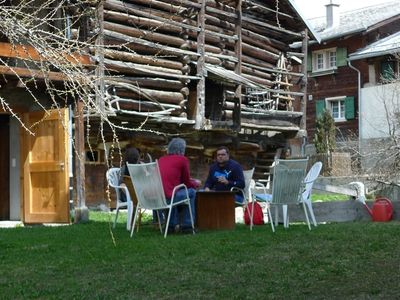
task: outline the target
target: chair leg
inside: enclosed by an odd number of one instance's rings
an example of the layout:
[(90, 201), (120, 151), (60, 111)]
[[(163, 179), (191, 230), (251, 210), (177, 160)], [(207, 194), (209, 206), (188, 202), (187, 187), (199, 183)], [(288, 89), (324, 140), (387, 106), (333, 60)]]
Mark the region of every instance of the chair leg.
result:
[(195, 234), (195, 230), (193, 217), (191, 207), (190, 201), (188, 201), (188, 207), (191, 221), (192, 227), (192, 233)]
[(274, 221), (273, 223), (271, 212), (270, 206), (271, 205), (267, 204), (267, 212), (270, 224), (271, 224), (272, 231), (275, 232)]
[(137, 233), (139, 230), (139, 228), (141, 224), (142, 215), (143, 213), (141, 209), (139, 209), (138, 223), (137, 226)]
[(282, 205), (283, 216), (283, 220), (284, 228), (288, 228), (288, 217), (287, 212), (288, 208), (287, 205)]
[(253, 200), (252, 203), (252, 207), (251, 211), (249, 215), (250, 215), (250, 229), (252, 232), (253, 227), (253, 223), (254, 209), (254, 203), (255, 205), (254, 201), (256, 200)]
[(131, 229), (131, 233), (130, 235), (132, 238), (133, 234), (135, 227), (136, 221), (138, 217), (138, 214), (140, 209), (139, 204), (136, 206), (136, 210), (133, 222)]
[(306, 201), (307, 207), (308, 205), (308, 210), (309, 212), (314, 226), (317, 227), (317, 224), (315, 216), (313, 211), (312, 204), (310, 201)]
[(278, 209), (278, 205), (275, 205), (275, 226), (278, 226), (278, 215), (279, 217)]
[(113, 228), (115, 228), (118, 216), (119, 212), (119, 208), (117, 205), (116, 212), (116, 213), (114, 221)]
[[(159, 210), (156, 210), (157, 216), (159, 227), (161, 233), (162, 235), (162, 228), (160, 216)], [(166, 228), (168, 227), (167, 225)]]
[(307, 223), (309, 230), (311, 230), (310, 220), (309, 219), (307, 211), (306, 205), (303, 201), (302, 204), (304, 211)]
[(130, 202), (129, 204), (128, 202), (127, 217), (127, 226), (126, 226), (128, 231), (130, 231), (131, 230), (132, 222), (133, 213), (134, 207), (132, 202)]
[(168, 233), (168, 228), (170, 220), (170, 218), (172, 211), (172, 204), (169, 208), (169, 210), (167, 220), (165, 225), (165, 229), (164, 238), (166, 238)]
[[(252, 203), (248, 202), (246, 204), (242, 206), (243, 210), (243, 216), (245, 215), (246, 209), (249, 210), (249, 205)], [(250, 224), (250, 231), (252, 231), (252, 229), (253, 225), (252, 227), (253, 222), (252, 217), (252, 213), (249, 214)], [(253, 206), (254, 208), (254, 205)]]

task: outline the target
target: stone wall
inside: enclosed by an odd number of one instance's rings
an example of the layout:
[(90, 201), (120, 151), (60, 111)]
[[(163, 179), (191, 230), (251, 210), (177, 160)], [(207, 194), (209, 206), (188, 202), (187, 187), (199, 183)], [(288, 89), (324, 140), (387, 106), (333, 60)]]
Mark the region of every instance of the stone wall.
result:
[[(317, 223), (334, 222), (370, 221), (372, 221), (372, 219), (364, 205), (358, 201), (354, 200), (349, 200), (347, 201), (317, 202), (313, 202), (313, 209), (317, 222)], [(304, 211), (301, 205), (293, 205), (288, 208), (288, 213), (290, 222), (305, 222), (305, 216)], [(394, 211), (393, 216), (393, 220), (400, 221), (400, 201), (392, 201)], [(373, 202), (371, 201), (367, 201), (367, 205), (372, 209)], [(279, 220), (282, 221), (282, 211), (279, 209)], [(276, 209), (272, 209), (273, 215)]]

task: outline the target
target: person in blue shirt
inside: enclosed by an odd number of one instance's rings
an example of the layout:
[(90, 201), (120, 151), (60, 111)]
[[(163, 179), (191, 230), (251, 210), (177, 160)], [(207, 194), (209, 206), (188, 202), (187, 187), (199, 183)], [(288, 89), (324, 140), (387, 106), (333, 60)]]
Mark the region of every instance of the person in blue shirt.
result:
[[(245, 185), (243, 170), (240, 164), (234, 160), (229, 158), (229, 151), (227, 147), (222, 146), (217, 149), (216, 156), (216, 162), (211, 165), (210, 168), (207, 179), (205, 182), (204, 189), (206, 191), (214, 190), (215, 191), (230, 191), (232, 187), (235, 187), (243, 189)], [(242, 203), (244, 199), (240, 192), (239, 194), (235, 194), (235, 202)]]

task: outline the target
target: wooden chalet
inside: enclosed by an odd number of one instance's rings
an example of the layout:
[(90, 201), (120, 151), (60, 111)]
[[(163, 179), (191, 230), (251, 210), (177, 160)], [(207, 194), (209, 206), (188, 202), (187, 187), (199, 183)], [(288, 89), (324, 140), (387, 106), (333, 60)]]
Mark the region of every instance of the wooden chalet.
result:
[(348, 140), (358, 141), (362, 119), (360, 119), (360, 102), (366, 109), (372, 103), (360, 97), (362, 89), (371, 83), (372, 74), (375, 74), (375, 69), (387, 68), (392, 63), (385, 61), (381, 62), (377, 60), (372, 64), (372, 60), (349, 59), (352, 55), (361, 49), (396, 32), (400, 31), (400, 7), (398, 1), (390, 1), (377, 5), (346, 12), (340, 12), (340, 5), (334, 3), (338, 1), (332, 1), (327, 6), (327, 17), (309, 20), (320, 36), (321, 43), (310, 43), (308, 51), (307, 130), (309, 141), (312, 142), (314, 136), (316, 118), (326, 109), (330, 110), (335, 121), (337, 132), (337, 145), (345, 148)]
[[(290, 147), (294, 155), (301, 155), (302, 138), (305, 134), (306, 85), (307, 47), (309, 39), (318, 39), (291, 0), (220, 0), (195, 1), (189, 0), (107, 0), (91, 3), (80, 9), (89, 12), (85, 20), (71, 23), (68, 33), (72, 39), (79, 38), (87, 42), (86, 55), (72, 56), (96, 81), (95, 109), (79, 99), (56, 99), (65, 106), (65, 115), (58, 110), (43, 119), (43, 108), (52, 108), (51, 94), (39, 80), (49, 80), (63, 84), (69, 80), (61, 70), (49, 70), (45, 78), (26, 64), (16, 64), (11, 68), (0, 63), (1, 84), (0, 96), (14, 95), (11, 105), (28, 123), (38, 127), (44, 126), (35, 137), (29, 136), (6, 108), (1, 120), (10, 142), (3, 144), (2, 161), (7, 164), (2, 170), (4, 179), (9, 174), (10, 181), (1, 186), (9, 192), (0, 203), (3, 212), (1, 218), (21, 219), (28, 223), (53, 222), (68, 222), (69, 177), (74, 179), (73, 189), (76, 207), (105, 203), (105, 183), (106, 160), (118, 166), (115, 135), (120, 145), (131, 144), (156, 158), (162, 155), (170, 137), (178, 135), (186, 139), (193, 176), (204, 179), (215, 150), (220, 145), (229, 146), (232, 156), (247, 168), (256, 167), (256, 177), (267, 177), (273, 157), (281, 155), (280, 149)], [(21, 50), (9, 44), (6, 32), (1, 35), (0, 58), (21, 61), (41, 53), (37, 50), (21, 43)], [(87, 162), (68, 159), (68, 132), (61, 133), (60, 125), (45, 125), (37, 120), (56, 120), (61, 118), (74, 125), (74, 146)], [(35, 77), (40, 106), (20, 85), (21, 78)], [(294, 50), (289, 46), (296, 42), (302, 44), (300, 48)], [(60, 176), (59, 180), (53, 175), (58, 172)], [(58, 144), (48, 147), (49, 142)]]

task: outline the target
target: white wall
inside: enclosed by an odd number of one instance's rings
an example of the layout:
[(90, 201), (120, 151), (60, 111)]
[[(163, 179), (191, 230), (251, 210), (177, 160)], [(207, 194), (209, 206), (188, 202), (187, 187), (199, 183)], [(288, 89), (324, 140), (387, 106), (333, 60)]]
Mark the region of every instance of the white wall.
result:
[[(361, 90), (360, 129), (360, 137), (362, 140), (374, 138), (381, 138), (389, 136), (389, 129), (388, 120), (393, 119), (393, 114), (396, 112), (400, 112), (400, 82), (393, 84), (388, 84), (362, 88)], [(388, 112), (386, 111), (385, 107), (387, 108)], [(396, 118), (400, 118), (400, 114), (399, 116)]]

